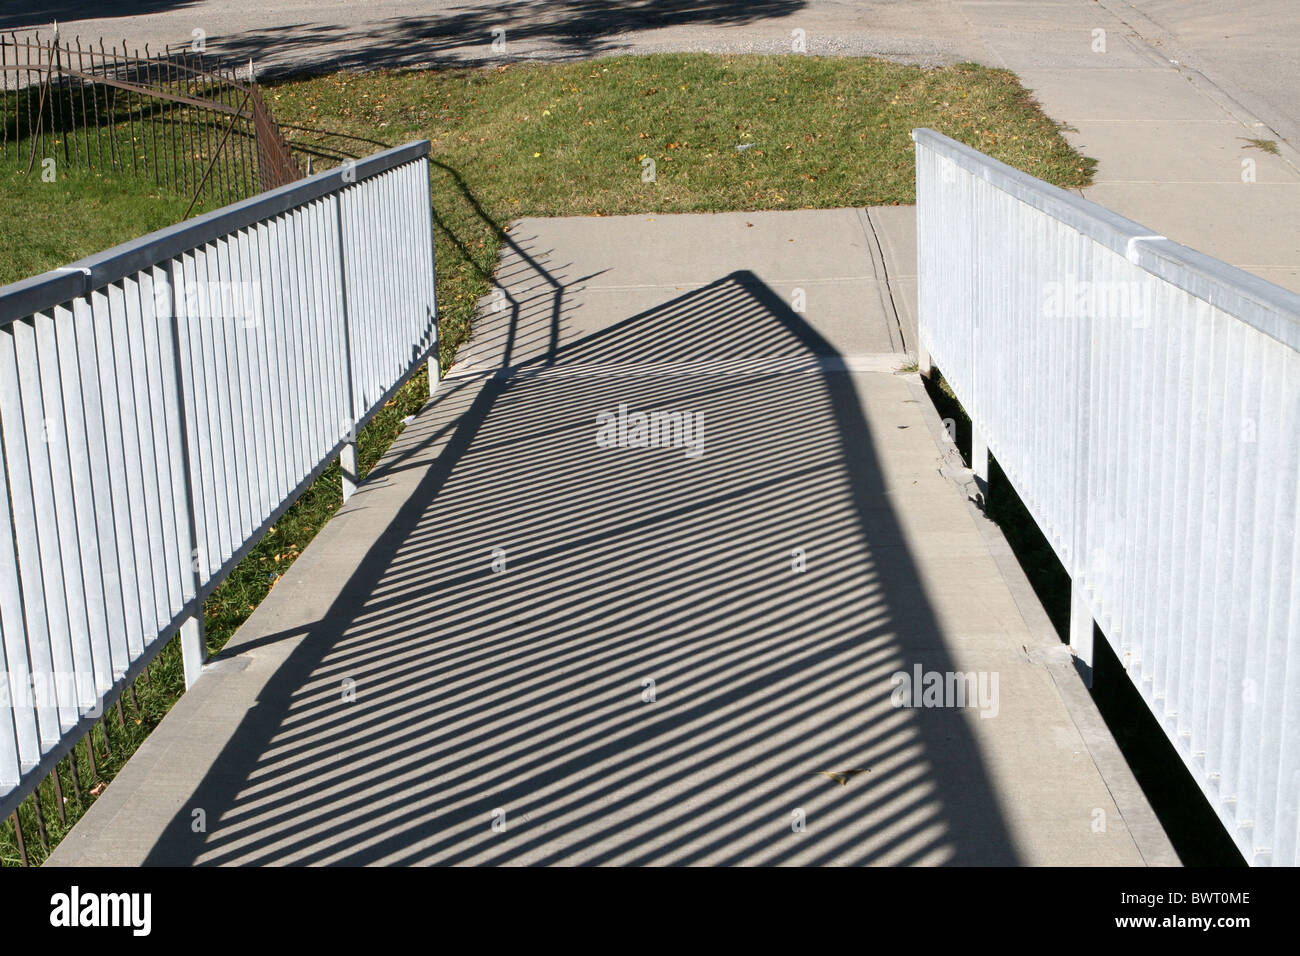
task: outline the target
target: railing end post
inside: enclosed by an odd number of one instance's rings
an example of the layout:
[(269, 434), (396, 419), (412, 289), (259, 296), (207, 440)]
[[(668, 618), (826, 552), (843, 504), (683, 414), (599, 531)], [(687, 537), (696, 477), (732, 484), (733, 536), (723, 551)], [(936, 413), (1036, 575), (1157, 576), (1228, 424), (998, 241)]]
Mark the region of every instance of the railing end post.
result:
[(356, 443), (354, 439), (343, 446), (339, 455), (340, 468), (342, 473), (342, 496), (344, 502), (348, 501), (358, 488), (359, 480)]
[(971, 467), (975, 475), (981, 491), (987, 498), (989, 473), (989, 452), (986, 440), (979, 427), (972, 422), (971, 439)]
[(916, 363), (919, 374), (924, 378), (929, 379), (932, 375), (934, 367), (931, 355), (928, 349), (918, 337), (916, 352)]
[(1091, 688), (1093, 684), (1094, 658), (1094, 621), (1085, 599), (1082, 587), (1077, 578), (1071, 582), (1071, 597), (1069, 627), (1069, 643), (1078, 670), (1086, 687)]
[(201, 601), (196, 611), (182, 622), (179, 632), (186, 690), (190, 689), (198, 679), (206, 659), (206, 640)]

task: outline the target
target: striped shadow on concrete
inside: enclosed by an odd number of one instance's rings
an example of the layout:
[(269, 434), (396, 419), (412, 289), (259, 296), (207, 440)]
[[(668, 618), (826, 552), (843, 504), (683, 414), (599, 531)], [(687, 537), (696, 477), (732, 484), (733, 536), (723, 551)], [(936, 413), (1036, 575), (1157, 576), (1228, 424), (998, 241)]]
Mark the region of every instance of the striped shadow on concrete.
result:
[[(1071, 714), (932, 432), (920, 385), (884, 361), (849, 361), (757, 277), (740, 271), (492, 372), (450, 376), (347, 506), (330, 522), (194, 689), (186, 695), (56, 854), (55, 862), (182, 864), (886, 864), (1143, 863), (1143, 855)], [(599, 440), (602, 415), (690, 412), (700, 447), (624, 447)], [(968, 675), (987, 692), (958, 706), (900, 706), (897, 674)]]

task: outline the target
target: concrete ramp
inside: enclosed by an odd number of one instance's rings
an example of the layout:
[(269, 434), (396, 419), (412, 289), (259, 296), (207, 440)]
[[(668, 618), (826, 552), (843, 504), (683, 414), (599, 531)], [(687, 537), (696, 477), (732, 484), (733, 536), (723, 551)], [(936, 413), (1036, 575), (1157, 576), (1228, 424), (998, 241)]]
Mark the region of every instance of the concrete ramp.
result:
[(915, 311), (910, 209), (519, 221), (512, 228), (476, 333), (436, 396), (54, 854), (54, 864), (1161, 864), (1178, 862), (1001, 537), (970, 501), (973, 485), (908, 362)]

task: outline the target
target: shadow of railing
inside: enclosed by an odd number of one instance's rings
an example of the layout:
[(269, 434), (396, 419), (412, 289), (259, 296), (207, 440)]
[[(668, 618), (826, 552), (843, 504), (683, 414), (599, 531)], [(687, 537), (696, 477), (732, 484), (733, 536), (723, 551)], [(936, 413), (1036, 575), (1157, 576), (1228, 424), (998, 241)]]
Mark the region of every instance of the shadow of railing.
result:
[[(362, 560), (333, 607), (307, 631), (230, 644), (229, 657), (268, 641), (302, 638), (146, 861), (155, 864), (732, 864), (1016, 864), (1018, 857), (963, 710), (894, 708), (891, 675), (914, 667), (946, 673), (954, 668), (892, 506), (857, 387), (825, 340), (752, 274), (738, 272), (590, 335), (560, 341), (550, 293), (523, 300), (507, 321), (542, 340), (527, 358), (444, 382), (445, 393), (411, 425), (415, 446), (372, 472), (372, 483), (431, 457), (414, 493)], [(596, 416), (619, 408), (703, 414), (703, 452), (691, 458), (683, 448), (600, 447)], [(205, 808), (209, 832), (192, 833), (189, 806)], [(862, 770), (838, 785), (822, 771)], [(806, 570), (794, 571), (794, 549), (806, 552)]]

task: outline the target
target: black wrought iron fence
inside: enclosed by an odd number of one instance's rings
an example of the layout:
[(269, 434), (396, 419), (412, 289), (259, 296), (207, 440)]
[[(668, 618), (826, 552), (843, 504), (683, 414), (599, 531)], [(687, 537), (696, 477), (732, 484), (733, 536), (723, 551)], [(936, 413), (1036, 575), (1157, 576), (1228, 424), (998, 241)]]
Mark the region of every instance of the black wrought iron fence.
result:
[(31, 175), (57, 175), (58, 165), (133, 173), (192, 198), (191, 207), (225, 204), (301, 178), (304, 174), (259, 93), (251, 67), (245, 79), (231, 65), (211, 63), (202, 53), (182, 49), (157, 52), (130, 50), (124, 40), (120, 46), (61, 39), (56, 31), (44, 37), (35, 32), (0, 34), (0, 157)]

